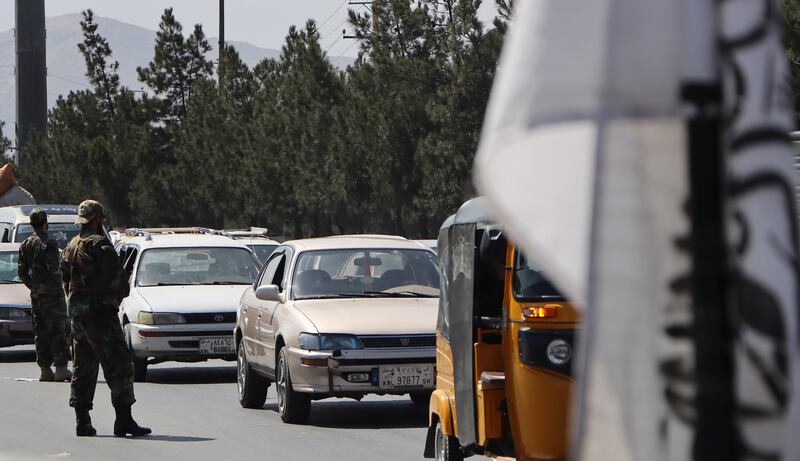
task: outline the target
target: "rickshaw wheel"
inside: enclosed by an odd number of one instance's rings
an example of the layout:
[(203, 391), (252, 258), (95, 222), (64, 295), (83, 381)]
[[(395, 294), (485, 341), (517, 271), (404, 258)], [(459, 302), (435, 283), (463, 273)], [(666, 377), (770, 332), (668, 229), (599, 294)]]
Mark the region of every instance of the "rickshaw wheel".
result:
[(435, 459), (438, 461), (462, 461), (464, 458), (463, 453), (460, 448), (458, 440), (455, 437), (444, 434), (442, 428), (441, 421), (437, 421), (435, 437)]

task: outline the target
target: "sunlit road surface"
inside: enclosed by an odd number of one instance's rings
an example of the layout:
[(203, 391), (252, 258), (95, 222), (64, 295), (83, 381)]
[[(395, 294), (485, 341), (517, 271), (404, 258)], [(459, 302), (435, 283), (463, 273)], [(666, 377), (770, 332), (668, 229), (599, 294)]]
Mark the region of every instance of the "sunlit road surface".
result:
[(427, 428), (427, 408), (413, 405), (407, 397), (368, 397), (360, 402), (342, 399), (330, 399), (313, 403), (310, 421), (307, 425), (289, 425), (282, 423), (276, 409), (275, 386), (270, 387), (266, 404), (262, 410), (245, 410), (240, 407), (236, 398), (235, 363), (216, 360), (198, 364), (166, 363), (152, 366), (146, 383), (135, 383), (137, 401), (133, 413), (136, 421), (153, 429), (153, 435), (141, 438), (117, 438), (113, 436), (114, 413), (108, 388), (104, 382), (99, 382), (92, 417), (99, 436), (92, 438), (79, 438), (74, 435), (74, 412), (68, 407), (69, 383), (38, 383), (38, 372), (32, 347), (0, 348), (0, 460), (159, 460), (421, 460)]

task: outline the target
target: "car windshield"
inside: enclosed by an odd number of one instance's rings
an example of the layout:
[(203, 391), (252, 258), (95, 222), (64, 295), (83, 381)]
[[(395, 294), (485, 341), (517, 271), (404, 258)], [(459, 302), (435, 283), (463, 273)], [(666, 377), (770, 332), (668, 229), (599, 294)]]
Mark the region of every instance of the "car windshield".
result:
[(515, 298), (521, 300), (529, 301), (564, 300), (563, 296), (544, 276), (531, 260), (521, 253), (517, 252), (514, 269), (513, 283), (512, 284)]
[(251, 284), (255, 279), (259, 270), (259, 265), (252, 253), (243, 248), (219, 247), (193, 247), (189, 248), (164, 248), (150, 249), (143, 252), (137, 275), (137, 285), (142, 286), (181, 285), (208, 285)]
[(293, 291), (295, 299), (316, 299), (328, 297), (359, 297), (363, 296), (378, 297), (439, 297), (439, 280), (435, 255), (429, 251), (396, 249), (335, 249), (303, 252), (299, 255), (293, 280)]
[(264, 264), (275, 249), (278, 245), (270, 244), (252, 244), (248, 246), (255, 254), (258, 259), (262, 265)]
[(17, 283), (21, 283), (21, 282), (18, 276), (18, 251), (2, 251), (0, 254), (0, 284)]
[[(73, 223), (59, 223), (51, 222), (49, 225), (48, 233), (50, 237), (58, 242), (59, 248), (64, 249), (70, 240), (80, 233), (80, 225)], [(21, 242), (35, 232), (30, 224), (19, 224), (16, 229), (14, 240), (16, 242)]]

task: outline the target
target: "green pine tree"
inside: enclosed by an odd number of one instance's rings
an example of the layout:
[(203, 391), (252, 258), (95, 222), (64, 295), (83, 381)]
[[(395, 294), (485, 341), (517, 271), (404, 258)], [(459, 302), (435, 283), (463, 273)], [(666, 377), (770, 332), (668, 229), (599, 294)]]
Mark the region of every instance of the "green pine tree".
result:
[(12, 147), (12, 143), (10, 139), (4, 136), (3, 132), (3, 128), (6, 122), (0, 121), (0, 155), (4, 154), (8, 154)]
[(788, 90), (791, 91), (791, 98), (795, 112), (795, 120), (796, 126), (800, 127), (800, 1), (796, 0), (783, 0), (784, 36), (784, 44), (789, 65), (789, 81)]
[(179, 121), (186, 113), (192, 95), (194, 82), (200, 78), (212, 76), (213, 63), (206, 58), (206, 54), (211, 48), (200, 25), (195, 25), (191, 34), (185, 38), (183, 34), (183, 27), (173, 14), (172, 8), (167, 8), (162, 15), (157, 34), (153, 60), (145, 67), (137, 67), (138, 79), (147, 85), (159, 96), (164, 98), (163, 118), (167, 121)]

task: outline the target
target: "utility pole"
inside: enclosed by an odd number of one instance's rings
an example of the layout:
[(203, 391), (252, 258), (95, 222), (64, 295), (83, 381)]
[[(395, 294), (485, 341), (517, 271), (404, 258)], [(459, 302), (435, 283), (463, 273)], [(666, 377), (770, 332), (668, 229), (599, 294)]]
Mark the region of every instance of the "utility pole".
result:
[(218, 77), (219, 89), (222, 90), (223, 78), (223, 52), (225, 48), (225, 32), (224, 28), (225, 24), (224, 13), (224, 0), (219, 0), (219, 27), (218, 60)]
[(47, 106), (45, 6), (44, 0), (15, 0), (16, 51), (16, 122), (17, 164), (22, 164), (28, 152), (23, 149), (33, 131), (46, 135), (47, 125)]

